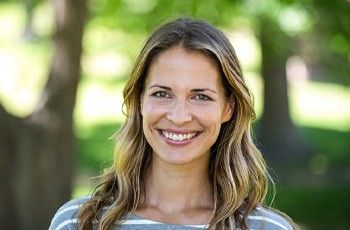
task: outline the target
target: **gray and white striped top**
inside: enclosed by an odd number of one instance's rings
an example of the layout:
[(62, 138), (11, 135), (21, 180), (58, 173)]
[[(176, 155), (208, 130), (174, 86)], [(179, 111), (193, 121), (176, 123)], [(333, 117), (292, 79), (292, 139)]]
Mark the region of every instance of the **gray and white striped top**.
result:
[[(158, 222), (151, 220), (146, 219), (131, 213), (129, 213), (124, 216), (119, 225), (116, 225), (115, 230), (185, 230), (191, 230), (206, 229), (206, 225), (183, 225), (167, 224)], [(260, 229), (265, 230), (289, 230), (293, 229), (291, 225), (281, 216), (269, 210), (262, 207), (259, 207), (248, 216), (248, 225), (249, 229), (254, 230)], [(77, 220), (77, 216), (78, 210), (81, 206), (89, 197), (84, 197), (72, 200), (63, 205), (57, 212), (53, 218), (50, 225), (49, 230), (78, 230)], [(105, 211), (109, 208), (107, 207), (103, 210)]]

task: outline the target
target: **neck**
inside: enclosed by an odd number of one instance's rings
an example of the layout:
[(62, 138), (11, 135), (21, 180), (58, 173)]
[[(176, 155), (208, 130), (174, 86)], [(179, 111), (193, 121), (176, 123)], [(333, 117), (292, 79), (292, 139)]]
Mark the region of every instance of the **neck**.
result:
[(212, 210), (213, 204), (213, 200), (212, 187), (209, 176), (209, 163), (204, 165), (202, 164), (192, 165), (169, 165), (156, 159), (153, 159), (147, 173), (145, 183), (145, 193), (142, 197), (144, 202), (140, 208), (153, 209), (166, 215), (180, 213), (184, 213), (191, 210)]

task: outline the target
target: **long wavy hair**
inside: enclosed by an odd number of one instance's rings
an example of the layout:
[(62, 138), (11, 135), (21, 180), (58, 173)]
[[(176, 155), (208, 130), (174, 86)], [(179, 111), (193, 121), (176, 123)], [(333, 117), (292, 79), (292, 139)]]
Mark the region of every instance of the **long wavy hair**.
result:
[[(234, 98), (234, 111), (232, 117), (229, 121), (222, 124), (219, 136), (211, 149), (210, 170), (214, 200), (213, 209), (214, 213), (207, 229), (235, 229), (238, 222), (241, 229), (247, 229), (247, 219), (250, 212), (263, 202), (268, 190), (269, 177), (264, 160), (260, 152), (255, 146), (251, 136), (251, 123), (255, 116), (252, 95), (245, 82), (238, 59), (232, 46), (227, 37), (219, 30), (213, 26), (203, 21), (186, 18), (181, 18), (162, 25), (151, 34), (146, 41), (138, 57), (123, 91), (126, 119), (116, 135), (116, 140), (114, 164), (102, 176), (103, 181), (91, 198), (80, 209), (78, 215), (79, 229), (92, 229), (92, 224), (97, 222), (100, 230), (112, 229), (120, 218), (128, 212), (134, 212), (140, 203), (143, 186), (144, 176), (151, 160), (152, 150), (143, 133), (142, 118), (140, 108), (140, 98), (143, 92), (146, 77), (153, 59), (164, 51), (178, 45), (187, 50), (200, 52), (208, 57), (213, 61), (220, 72), (222, 84), (225, 90), (226, 96)], [(104, 205), (112, 207), (101, 218), (99, 215)], [(244, 212), (240, 209), (244, 203)]]

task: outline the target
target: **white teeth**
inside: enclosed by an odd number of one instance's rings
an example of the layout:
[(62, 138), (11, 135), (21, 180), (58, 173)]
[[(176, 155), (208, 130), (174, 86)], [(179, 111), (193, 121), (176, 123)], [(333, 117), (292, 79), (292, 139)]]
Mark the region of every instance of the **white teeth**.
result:
[(174, 141), (182, 141), (184, 140), (193, 138), (196, 134), (196, 132), (185, 134), (177, 134), (169, 133), (165, 131), (162, 131), (163, 135), (168, 139), (170, 139)]

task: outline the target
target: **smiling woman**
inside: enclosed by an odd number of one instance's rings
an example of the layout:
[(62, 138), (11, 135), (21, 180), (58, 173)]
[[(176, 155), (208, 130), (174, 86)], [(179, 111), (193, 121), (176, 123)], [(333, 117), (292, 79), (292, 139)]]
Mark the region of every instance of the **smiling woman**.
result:
[(194, 164), (197, 160), (199, 165), (208, 169), (208, 160), (210, 157), (210, 148), (215, 142), (219, 134), (221, 124), (229, 120), (232, 115), (234, 102), (225, 97), (224, 89), (220, 81), (219, 73), (210, 58), (197, 51), (188, 51), (178, 45), (163, 52), (153, 60), (146, 78), (143, 95), (141, 98), (141, 112), (143, 120), (143, 128), (144, 134), (153, 151), (153, 163), (158, 158), (170, 164)]
[(142, 49), (123, 92), (127, 118), (116, 135), (116, 143), (114, 164), (102, 177), (102, 183), (92, 196), (73, 200), (65, 204), (57, 213), (53, 219), (50, 229), (199, 229), (290, 229), (297, 228), (286, 215), (263, 205), (268, 188), (268, 175), (265, 162), (260, 152), (255, 146), (250, 135), (251, 123), (255, 116), (251, 94), (245, 83), (234, 49), (223, 33), (208, 23), (199, 20), (179, 19), (165, 24), (152, 33)]

